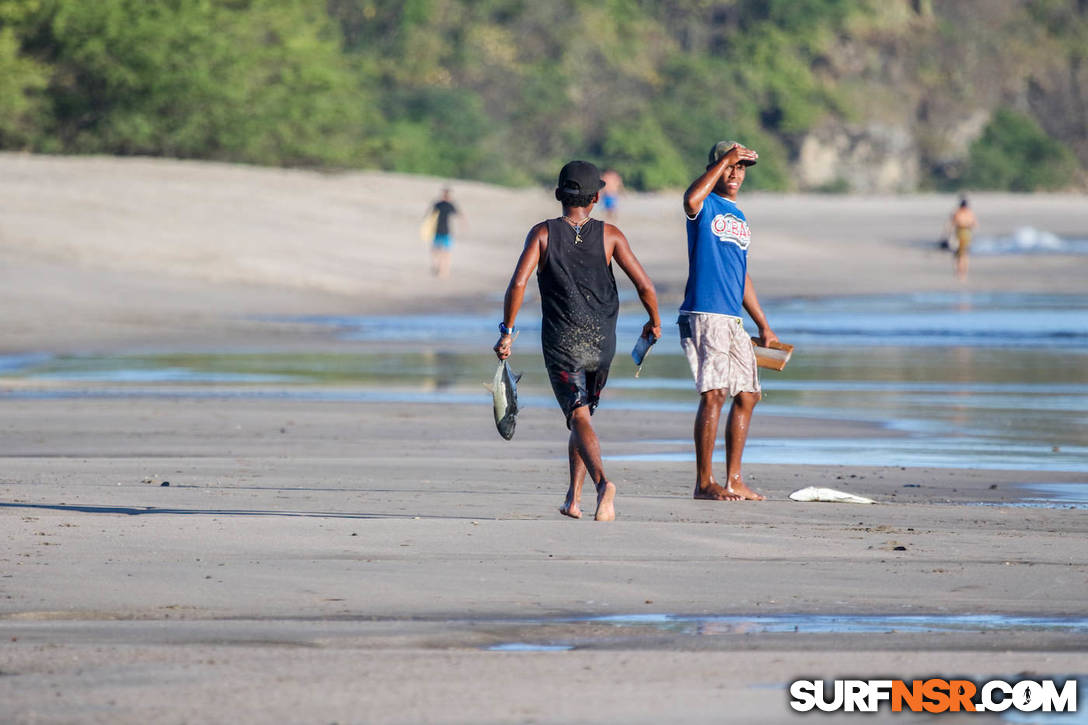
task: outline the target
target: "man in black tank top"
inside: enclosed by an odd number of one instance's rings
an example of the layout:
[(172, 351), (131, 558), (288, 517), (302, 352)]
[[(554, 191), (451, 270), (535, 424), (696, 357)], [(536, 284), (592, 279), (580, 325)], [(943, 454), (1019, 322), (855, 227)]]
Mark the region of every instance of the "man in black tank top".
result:
[(618, 298), (611, 263), (613, 258), (633, 282), (650, 319), (643, 327), (643, 337), (660, 338), (661, 330), (654, 286), (633, 253), (626, 238), (617, 227), (589, 217), (603, 184), (597, 167), (586, 161), (572, 161), (561, 169), (555, 196), (562, 205), (562, 217), (539, 222), (531, 229), (504, 298), (504, 316), (494, 350), (500, 360), (510, 356), (515, 323), (530, 276), (536, 269), (542, 308), (542, 345), (546, 366), (557, 401), (564, 412), (570, 432), (568, 446), (570, 483), (561, 514), (580, 519), (580, 493), (587, 471), (597, 490), (597, 506), (594, 518), (599, 521), (614, 520), (615, 485), (605, 478), (598, 439), (589, 419), (598, 404), (615, 351)]

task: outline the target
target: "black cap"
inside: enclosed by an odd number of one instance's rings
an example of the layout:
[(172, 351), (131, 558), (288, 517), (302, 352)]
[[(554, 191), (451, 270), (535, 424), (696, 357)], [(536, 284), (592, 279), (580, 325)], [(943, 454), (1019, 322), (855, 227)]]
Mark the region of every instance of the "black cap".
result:
[(560, 172), (557, 185), (558, 191), (562, 193), (587, 196), (597, 193), (605, 184), (601, 177), (599, 169), (592, 163), (579, 160), (574, 160), (565, 165)]

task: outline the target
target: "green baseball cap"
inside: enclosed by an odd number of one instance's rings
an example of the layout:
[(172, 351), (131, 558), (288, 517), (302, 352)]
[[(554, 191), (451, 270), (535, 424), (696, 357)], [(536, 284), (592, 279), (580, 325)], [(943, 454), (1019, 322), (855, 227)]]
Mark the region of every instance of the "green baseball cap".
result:
[[(736, 145), (743, 145), (733, 141), (718, 141), (710, 150), (708, 157), (708, 165), (712, 165), (716, 163)], [(745, 166), (749, 166), (757, 164), (755, 160), (742, 160), (740, 163)]]

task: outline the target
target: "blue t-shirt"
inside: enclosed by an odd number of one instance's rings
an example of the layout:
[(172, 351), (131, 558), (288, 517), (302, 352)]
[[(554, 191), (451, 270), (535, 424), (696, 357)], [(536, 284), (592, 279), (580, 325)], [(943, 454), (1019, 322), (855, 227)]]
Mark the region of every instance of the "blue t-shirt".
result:
[(684, 300), (679, 312), (713, 313), (741, 317), (747, 265), (747, 252), (751, 238), (749, 226), (744, 215), (735, 203), (714, 193), (707, 195), (696, 218), (687, 220), (689, 271)]

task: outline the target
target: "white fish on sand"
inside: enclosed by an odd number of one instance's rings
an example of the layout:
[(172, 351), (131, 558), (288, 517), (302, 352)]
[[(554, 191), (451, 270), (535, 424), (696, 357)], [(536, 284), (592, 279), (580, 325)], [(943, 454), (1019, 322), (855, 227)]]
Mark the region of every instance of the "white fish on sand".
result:
[(802, 502), (828, 502), (841, 503), (872, 504), (876, 502), (872, 499), (829, 488), (815, 487), (807, 487), (793, 492), (788, 496), (792, 500)]

